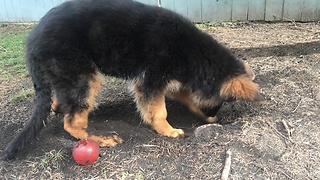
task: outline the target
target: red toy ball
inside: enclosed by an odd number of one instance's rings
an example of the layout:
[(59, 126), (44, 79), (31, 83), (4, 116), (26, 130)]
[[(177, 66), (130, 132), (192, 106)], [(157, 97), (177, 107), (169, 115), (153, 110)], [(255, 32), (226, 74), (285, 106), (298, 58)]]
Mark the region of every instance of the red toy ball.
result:
[(99, 153), (100, 149), (98, 144), (94, 141), (90, 139), (84, 139), (77, 142), (77, 143), (74, 147), (72, 153), (73, 156), (76, 162), (81, 165), (89, 165), (96, 161), (99, 156)]

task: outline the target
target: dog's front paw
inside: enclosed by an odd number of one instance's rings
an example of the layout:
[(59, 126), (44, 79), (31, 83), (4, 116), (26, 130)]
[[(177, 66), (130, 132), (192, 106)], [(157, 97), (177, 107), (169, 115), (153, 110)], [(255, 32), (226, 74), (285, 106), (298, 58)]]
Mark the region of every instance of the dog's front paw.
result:
[(214, 117), (207, 117), (205, 120), (209, 123), (214, 123), (218, 121), (218, 119), (215, 115)]
[(174, 128), (170, 131), (166, 132), (166, 134), (163, 134), (166, 136), (176, 138), (183, 138), (185, 135), (183, 130), (181, 129), (176, 129)]
[(106, 147), (115, 146), (120, 143), (123, 143), (123, 140), (119, 137), (115, 135), (111, 136), (106, 136), (108, 137), (100, 136), (91, 136), (90, 138), (97, 142), (98, 143), (100, 147)]

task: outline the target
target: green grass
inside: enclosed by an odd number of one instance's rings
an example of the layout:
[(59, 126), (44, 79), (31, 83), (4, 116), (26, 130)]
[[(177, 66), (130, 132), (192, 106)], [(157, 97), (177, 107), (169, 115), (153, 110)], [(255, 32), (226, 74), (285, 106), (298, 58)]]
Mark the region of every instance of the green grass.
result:
[(34, 94), (34, 89), (24, 89), (15, 94), (10, 97), (9, 100), (10, 103), (15, 103), (19, 102), (24, 99), (28, 97), (29, 96)]
[(230, 27), (245, 23), (246, 22), (238, 21), (220, 21), (216, 22), (208, 22), (196, 23), (195, 26), (200, 29), (211, 30), (216, 30), (220, 27)]
[(32, 27), (32, 25), (16, 24), (0, 24), (0, 82), (18, 76), (16, 75), (20, 75), (27, 76), (27, 70), (25, 60), (25, 40), (29, 31)]
[(214, 23), (208, 22), (205, 22), (201, 23), (196, 23), (195, 26), (200, 29), (208, 29), (213, 30), (217, 29), (218, 25)]
[(45, 153), (45, 154), (41, 159), (39, 165), (38, 163), (38, 168), (41, 170), (43, 170), (50, 166), (51, 167), (59, 168), (59, 161), (63, 160), (64, 158), (64, 152), (61, 148), (60, 150), (53, 150)]

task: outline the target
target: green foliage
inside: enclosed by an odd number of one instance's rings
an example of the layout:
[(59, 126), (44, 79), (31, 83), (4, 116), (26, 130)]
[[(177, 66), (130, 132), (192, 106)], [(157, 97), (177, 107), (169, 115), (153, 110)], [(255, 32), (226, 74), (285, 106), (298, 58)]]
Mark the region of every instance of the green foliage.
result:
[(59, 168), (59, 161), (60, 161), (64, 159), (64, 151), (61, 149), (57, 151), (55, 150), (50, 151), (45, 153), (45, 155), (41, 158), (41, 162), (38, 164), (38, 168), (41, 170), (45, 169), (50, 166), (57, 168)]
[(32, 89), (24, 89), (18, 92), (18, 93), (11, 96), (9, 100), (10, 103), (15, 103), (19, 102), (23, 99), (27, 98), (30, 95), (34, 94), (34, 90)]
[(25, 41), (26, 37), (32, 26), (33, 25), (13, 24), (0, 24), (0, 83), (5, 80), (12, 78), (14, 76), (18, 75), (27, 76), (27, 70), (24, 57), (25, 51)]
[(220, 27), (231, 27), (238, 26), (242, 24), (244, 24), (247, 22), (237, 21), (219, 21), (217, 22), (204, 22), (195, 24), (196, 27), (200, 29), (211, 30), (215, 30), (219, 28)]

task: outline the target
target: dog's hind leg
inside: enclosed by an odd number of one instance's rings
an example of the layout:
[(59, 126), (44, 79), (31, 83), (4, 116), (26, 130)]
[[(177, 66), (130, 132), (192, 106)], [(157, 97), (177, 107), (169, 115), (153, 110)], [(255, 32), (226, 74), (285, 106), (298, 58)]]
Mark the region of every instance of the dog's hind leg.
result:
[[(89, 138), (97, 142), (101, 147), (108, 146), (113, 146), (124, 141), (116, 135), (108, 137), (92, 135), (89, 135), (86, 129), (88, 126), (88, 115), (93, 109), (95, 105), (95, 98), (99, 91), (102, 81), (102, 77), (98, 74), (92, 74), (81, 79), (77, 85), (77, 87), (69, 90), (63, 97), (67, 99), (62, 99), (58, 93), (58, 98), (59, 106), (63, 110), (65, 115), (64, 118), (64, 129), (68, 132), (74, 137), (78, 139), (85, 139)], [(82, 94), (84, 89), (87, 89), (83, 96)], [(73, 92), (75, 94), (69, 94)], [(90, 80), (83, 80), (88, 79)]]
[[(178, 100), (180, 102), (186, 106), (187, 106), (190, 111), (197, 116), (203, 120), (207, 122), (212, 123), (217, 122), (218, 118), (217, 119), (216, 114), (220, 108), (220, 106), (217, 106), (217, 108), (211, 108), (210, 111), (212, 113), (208, 114), (209, 116), (206, 115), (192, 99), (191, 99), (189, 91), (185, 89), (181, 89), (178, 91), (174, 92), (170, 92), (168, 95), (170, 98)], [(213, 111), (211, 109), (217, 109), (214, 114)]]

